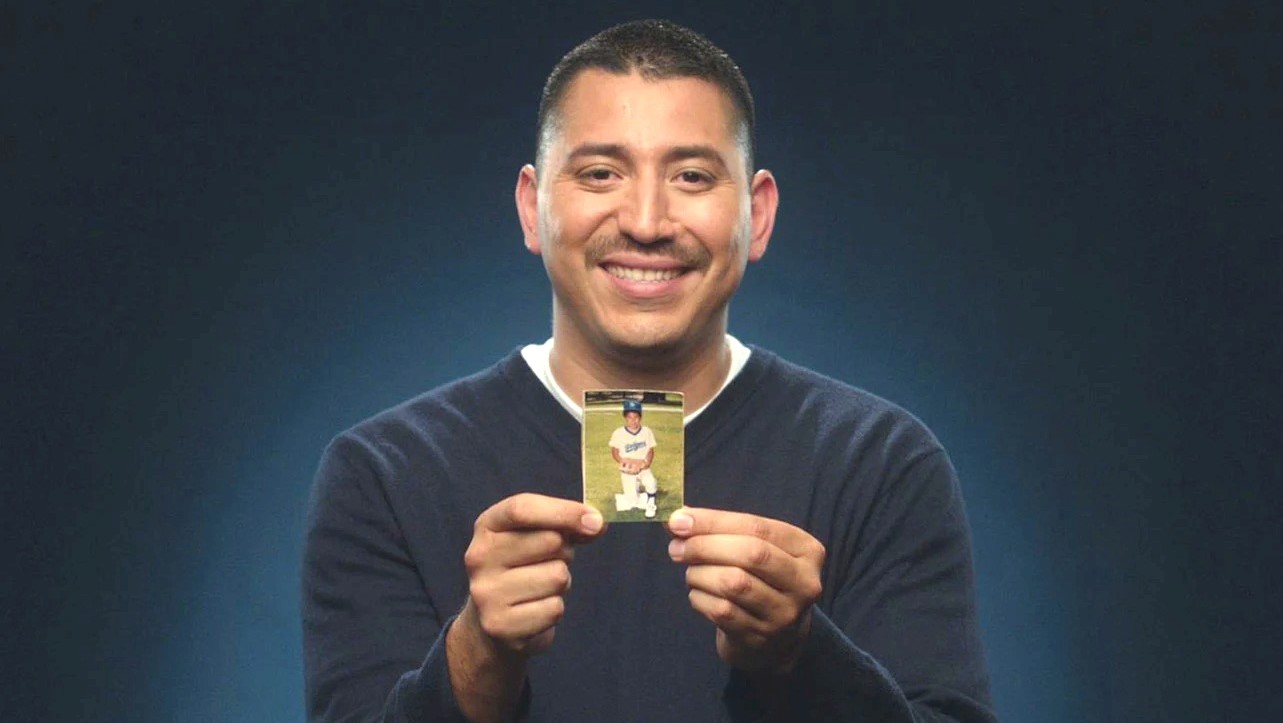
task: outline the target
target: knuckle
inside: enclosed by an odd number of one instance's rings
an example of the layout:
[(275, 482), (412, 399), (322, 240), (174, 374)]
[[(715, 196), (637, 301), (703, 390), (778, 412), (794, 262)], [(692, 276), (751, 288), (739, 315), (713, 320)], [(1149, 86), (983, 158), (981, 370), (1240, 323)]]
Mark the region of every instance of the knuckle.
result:
[(565, 613), (565, 599), (559, 596), (549, 598), (548, 608), (549, 606), (549, 615), (553, 624), (560, 622)]
[(726, 576), (724, 586), (727, 594), (734, 596), (741, 596), (747, 594), (752, 588), (752, 581), (748, 573), (739, 569), (732, 569)]
[(735, 620), (735, 607), (730, 601), (724, 600), (719, 600), (712, 606), (711, 614), (715, 622), (719, 624), (729, 624)]
[(528, 493), (521, 493), (509, 499), (507, 512), (509, 520), (516, 527), (522, 527), (527, 526), (530, 522), (531, 495)]
[(764, 566), (769, 563), (772, 557), (771, 545), (763, 541), (758, 541), (753, 547), (750, 552), (750, 559), (755, 566)]
[(549, 555), (561, 556), (569, 547), (560, 533), (550, 530), (540, 531), (538, 539), (541, 551)]
[(827, 551), (824, 545), (817, 540), (812, 539), (812, 548), (810, 554), (811, 557), (816, 560), (818, 566), (822, 566), (826, 558)]
[(479, 624), (483, 632), (492, 638), (504, 638), (506, 635), (506, 627), (499, 622), (494, 616), (487, 616), (480, 616)]
[(569, 586), (571, 578), (569, 568), (563, 561), (557, 561), (551, 569), (552, 580), (558, 589), (563, 591)]
[(482, 612), (489, 606), (492, 601), (493, 591), (493, 586), (484, 580), (473, 580), (469, 586), (469, 594), (478, 608), (478, 612)]
[(821, 581), (817, 578), (808, 578), (804, 590), (807, 600), (814, 601), (819, 598), (823, 591), (823, 586)]
[(486, 553), (482, 545), (475, 541), (468, 547), (464, 555), (464, 564), (469, 573), (474, 573), (484, 565)]
[(752, 536), (765, 540), (771, 538), (771, 525), (766, 519), (758, 517), (754, 519), (752, 523)]
[(530, 530), (514, 533), (519, 541), (520, 549), (527, 554), (536, 556), (540, 559), (548, 558), (552, 551), (552, 545), (547, 532)]
[(683, 561), (693, 561), (701, 559), (704, 549), (703, 540), (697, 536), (685, 538), (682, 556)]

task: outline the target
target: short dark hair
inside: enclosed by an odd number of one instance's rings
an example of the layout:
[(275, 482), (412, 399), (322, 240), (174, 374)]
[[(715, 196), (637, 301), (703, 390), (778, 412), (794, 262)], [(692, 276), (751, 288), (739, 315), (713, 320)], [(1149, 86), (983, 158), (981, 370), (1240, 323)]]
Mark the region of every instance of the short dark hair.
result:
[(566, 54), (553, 69), (545, 84), (539, 105), (536, 141), (536, 159), (540, 157), (548, 123), (575, 77), (585, 70), (598, 69), (618, 75), (636, 72), (646, 79), (695, 78), (709, 82), (720, 88), (730, 99), (744, 134), (747, 170), (751, 175), (755, 150), (754, 127), (754, 104), (747, 80), (729, 55), (700, 34), (686, 27), (664, 20), (641, 20), (614, 26), (595, 35)]

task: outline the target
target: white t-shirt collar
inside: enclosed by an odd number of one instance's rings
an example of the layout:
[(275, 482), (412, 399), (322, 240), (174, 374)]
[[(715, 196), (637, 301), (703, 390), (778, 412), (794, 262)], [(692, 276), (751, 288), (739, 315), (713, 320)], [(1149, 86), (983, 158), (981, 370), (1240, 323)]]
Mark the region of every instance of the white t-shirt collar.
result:
[[(550, 338), (541, 344), (528, 344), (521, 349), (521, 355), (536, 376), (563, 408), (582, 423), (583, 411), (579, 401), (571, 398), (556, 382), (552, 374), (550, 364), (550, 355), (554, 340)], [(684, 425), (688, 424), (704, 411), (742, 370), (750, 357), (751, 350), (728, 333), (726, 339), (731, 355), (731, 363), (726, 377), (717, 391), (709, 401), (698, 409), (686, 414), (684, 418)]]

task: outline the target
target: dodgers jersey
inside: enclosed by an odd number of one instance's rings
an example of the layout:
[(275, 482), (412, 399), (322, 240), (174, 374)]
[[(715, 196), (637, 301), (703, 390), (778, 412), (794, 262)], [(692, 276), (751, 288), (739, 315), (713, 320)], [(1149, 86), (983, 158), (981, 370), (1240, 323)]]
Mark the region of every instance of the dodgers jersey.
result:
[(644, 460), (650, 450), (656, 446), (655, 436), (649, 427), (642, 425), (636, 433), (630, 432), (626, 426), (622, 426), (614, 431), (609, 442), (609, 446), (618, 450), (621, 458), (630, 459)]

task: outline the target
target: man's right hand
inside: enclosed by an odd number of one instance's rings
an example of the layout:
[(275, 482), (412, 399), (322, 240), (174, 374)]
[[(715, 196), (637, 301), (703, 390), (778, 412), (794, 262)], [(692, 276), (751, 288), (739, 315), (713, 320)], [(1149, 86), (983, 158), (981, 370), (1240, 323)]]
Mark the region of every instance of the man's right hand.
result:
[(564, 610), (564, 596), (571, 583), (569, 564), (573, 557), (573, 545), (595, 539), (605, 530), (601, 514), (577, 501), (525, 493), (506, 498), (484, 511), (475, 522), (473, 538), (463, 558), (469, 577), (469, 599), (447, 635), (447, 656), (452, 686), (461, 709), (471, 720), (505, 720), (511, 717), (520, 696), (526, 658), (549, 648)]

